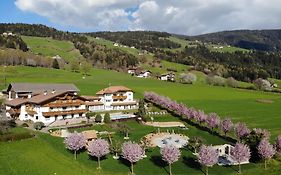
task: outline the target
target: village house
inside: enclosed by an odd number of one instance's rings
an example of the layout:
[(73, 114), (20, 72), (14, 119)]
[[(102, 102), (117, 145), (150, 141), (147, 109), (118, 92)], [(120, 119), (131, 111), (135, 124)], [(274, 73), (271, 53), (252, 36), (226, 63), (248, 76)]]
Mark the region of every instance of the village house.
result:
[(127, 73), (130, 74), (135, 75), (136, 73), (137, 68), (128, 68)]
[(158, 78), (163, 81), (169, 81), (174, 82), (175, 80), (175, 74), (173, 73), (166, 73), (168, 74), (163, 74), (160, 76)]
[[(104, 110), (122, 110), (133, 109), (137, 108), (137, 102), (134, 100), (133, 95), (133, 91), (130, 89), (126, 87), (122, 86), (110, 86), (110, 87), (103, 89), (96, 93), (96, 96), (100, 98), (102, 100), (100, 100), (104, 105)], [(88, 110), (92, 109), (90, 105)]]
[(151, 76), (151, 72), (146, 70), (141, 72), (137, 75), (137, 77), (142, 78), (147, 78)]
[(47, 125), (57, 120), (64, 119), (76, 118), (81, 117), (85, 117), (86, 107), (84, 99), (77, 95), (79, 89), (75, 85), (71, 84), (46, 84), (24, 83), (13, 83), (8, 86), (6, 94), (9, 94), (6, 103), (5, 101), (6, 109), (6, 115), (13, 118), (18, 119), (23, 121), (30, 120), (34, 122), (42, 122)]

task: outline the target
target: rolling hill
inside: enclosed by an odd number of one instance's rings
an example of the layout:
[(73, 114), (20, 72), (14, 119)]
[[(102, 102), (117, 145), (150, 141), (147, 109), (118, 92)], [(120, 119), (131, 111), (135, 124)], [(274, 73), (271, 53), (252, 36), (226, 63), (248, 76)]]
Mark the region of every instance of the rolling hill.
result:
[(280, 51), (281, 49), (281, 30), (237, 30), (233, 31), (226, 31), (214, 33), (206, 34), (203, 35), (184, 37), (193, 40), (199, 40), (204, 42), (221, 43), (230, 45), (242, 48), (255, 50), (268, 51)]

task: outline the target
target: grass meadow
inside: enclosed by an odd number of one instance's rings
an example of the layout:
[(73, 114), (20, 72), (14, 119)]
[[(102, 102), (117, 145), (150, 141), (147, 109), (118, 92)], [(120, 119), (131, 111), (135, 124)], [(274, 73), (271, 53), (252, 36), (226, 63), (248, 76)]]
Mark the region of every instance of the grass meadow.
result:
[[(90, 76), (83, 78), (83, 74), (60, 70), (41, 68), (17, 66), (18, 67), (5, 67), (5, 74), (7, 83), (15, 82), (60, 83), (74, 83), (81, 91), (80, 93), (84, 95), (94, 95), (97, 91), (110, 85), (123, 85), (133, 89), (135, 92), (135, 98), (141, 98), (144, 91), (154, 91), (190, 106), (210, 112), (216, 112), (223, 117), (231, 117), (235, 122), (240, 121), (246, 122), (248, 126), (265, 128), (271, 131), (273, 138), (281, 133), (280, 123), (281, 121), (281, 95), (279, 94), (237, 89), (222, 87), (209, 86), (203, 83), (199, 83), (192, 85), (181, 84), (161, 81), (153, 79), (145, 79), (133, 77), (128, 74), (120, 73), (113, 71), (94, 69), (90, 72)], [(73, 160), (73, 154), (65, 149), (63, 143), (63, 139), (54, 137), (44, 134), (38, 133), (36, 137), (24, 140), (11, 142), (0, 142), (0, 175), (15, 175), (22, 174), (31, 175), (64, 174), (87, 175), (92, 174), (113, 175), (127, 175), (129, 171), (128, 164), (121, 160), (114, 160), (110, 154), (101, 162), (102, 170), (100, 171), (96, 170), (97, 164), (96, 160), (91, 160), (85, 151), (80, 153), (77, 160)], [(138, 162), (135, 167), (136, 174), (141, 175), (150, 175), (157, 174), (162, 175), (167, 175), (168, 167), (161, 161), (159, 149), (152, 149), (147, 152), (148, 157)], [(173, 171), (174, 175), (182, 175), (186, 174), (199, 175), (203, 175), (201, 168), (195, 160), (195, 158), (188, 149), (183, 149), (181, 159), (173, 165)], [(261, 163), (242, 166), (243, 175), (262, 175), (267, 174), (272, 175), (279, 174), (281, 162), (277, 160), (271, 161), (267, 171), (263, 171), (263, 164)], [(207, 144), (220, 144), (228, 142), (221, 138), (210, 134), (188, 125), (189, 130), (178, 132), (183, 132), (189, 136), (199, 136), (205, 139)], [(133, 121), (127, 123), (132, 130), (130, 137), (133, 140), (137, 141), (143, 136), (156, 130), (153, 127), (140, 125)], [(209, 175), (232, 175), (236, 174), (237, 167), (223, 167), (215, 166), (209, 170)], [(180, 120), (172, 116), (168, 116), (164, 119), (154, 118), (159, 121)], [(256, 101), (260, 99), (268, 99), (274, 102), (270, 104)], [(122, 135), (116, 133), (114, 137), (119, 140), (122, 139)], [(93, 126), (97, 130), (103, 130), (107, 127)], [(3, 72), (1, 72), (0, 77), (4, 77)]]

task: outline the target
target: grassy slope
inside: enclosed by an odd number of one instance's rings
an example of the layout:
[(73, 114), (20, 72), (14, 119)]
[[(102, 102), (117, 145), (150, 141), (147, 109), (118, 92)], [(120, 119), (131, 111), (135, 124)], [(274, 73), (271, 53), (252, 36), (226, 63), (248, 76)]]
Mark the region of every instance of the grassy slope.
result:
[(75, 48), (71, 42), (67, 41), (63, 41), (55, 40), (50, 38), (34, 37), (26, 36), (22, 36), (22, 38), (27, 44), (31, 51), (34, 53), (52, 57), (58, 55), (59, 55), (63, 58), (68, 61), (73, 59), (83, 57), (79, 54), (81, 53), (76, 49)]
[[(230, 116), (236, 121), (245, 121), (249, 126), (268, 128), (272, 131), (273, 137), (281, 132), (279, 124), (281, 121), (280, 115), (281, 96), (277, 94), (233, 89), (229, 88), (207, 86), (202, 84), (192, 85), (186, 85), (164, 82), (151, 79), (141, 79), (112, 71), (100, 70), (94, 69), (86, 79), (82, 79), (82, 75), (78, 73), (73, 73), (61, 70), (57, 70), (41, 68), (17, 67), (12, 69), (8, 66), (7, 71), (9, 73), (6, 80), (10, 82), (71, 82), (76, 84), (80, 89), (82, 94), (93, 94), (98, 90), (105, 87), (109, 84), (114, 85), (125, 85), (135, 90), (137, 98), (141, 97), (143, 92), (152, 90), (192, 106), (211, 112), (217, 112), (223, 116)], [(103, 171), (99, 173), (96, 172), (96, 162), (89, 159), (85, 152), (79, 155), (78, 161), (74, 161), (72, 154), (66, 151), (61, 138), (56, 138), (46, 135), (39, 135), (39, 137), (22, 141), (6, 143), (0, 143), (0, 174), (26, 174), (30, 175), (35, 174), (65, 174), (114, 174), (127, 174), (128, 168), (123, 163), (113, 160), (110, 155), (106, 160), (102, 161)], [(162, 174), (167, 174), (165, 169), (159, 163), (159, 150), (155, 149), (147, 154), (153, 158), (148, 158), (137, 163), (135, 170), (139, 175)], [(183, 158), (178, 162), (173, 165), (174, 174), (202, 174), (197, 164), (191, 159), (192, 155), (189, 151), (183, 150)], [(186, 131), (189, 136), (197, 135), (203, 137), (210, 144), (216, 144), (223, 143), (225, 141), (189, 126), (190, 130)], [(131, 137), (133, 140), (137, 140), (144, 135), (154, 130), (152, 127), (144, 127), (139, 125), (134, 122), (128, 123), (133, 130)], [(245, 174), (256, 175), (265, 173), (260, 164), (242, 166)], [(210, 174), (237, 174), (231, 167), (215, 167), (210, 169)], [(270, 99), (274, 100), (274, 104), (264, 104), (255, 102), (256, 99)], [(277, 166), (266, 172), (266, 174), (275, 174), (279, 165), (277, 161)]]
[[(225, 52), (230, 52), (241, 51), (246, 52), (250, 50), (245, 49), (232, 46), (229, 47), (225, 45), (210, 44), (206, 44), (207, 48), (208, 48), (212, 51)], [(181, 44), (181, 47), (176, 49), (170, 49), (174, 51), (179, 51), (183, 50), (186, 46), (191, 47), (195, 47), (197, 46), (191, 43), (193, 42), (189, 41), (186, 40), (182, 39), (181, 39), (177, 37), (172, 36), (168, 38), (170, 39), (168, 40), (170, 40), (177, 43)], [(222, 46), (224, 47), (221, 49), (216, 49), (213, 47), (219, 47)]]
[[(271, 130), (274, 136), (281, 133), (281, 129), (279, 125), (281, 121), (280, 113), (281, 95), (277, 94), (254, 91), (242, 90), (223, 87), (214, 87), (199, 83), (194, 85), (186, 85), (175, 83), (165, 82), (152, 79), (144, 79), (133, 77), (129, 75), (111, 71), (96, 69), (92, 70), (91, 75), (83, 79), (81, 74), (66, 71), (41, 68), (17, 67), (10, 71), (8, 71), (7, 82), (74, 82), (80, 89), (82, 94), (93, 94), (99, 90), (109, 85), (124, 85), (134, 89), (137, 98), (141, 97), (144, 91), (153, 91), (168, 96), (173, 99), (183, 102), (187, 105), (206, 110), (208, 112), (216, 112), (223, 116), (230, 116), (236, 121), (244, 121), (252, 127), (258, 127), (267, 128)], [(265, 104), (256, 102), (256, 99), (271, 99), (275, 102), (271, 104)], [(3, 75), (0, 72), (0, 77)]]

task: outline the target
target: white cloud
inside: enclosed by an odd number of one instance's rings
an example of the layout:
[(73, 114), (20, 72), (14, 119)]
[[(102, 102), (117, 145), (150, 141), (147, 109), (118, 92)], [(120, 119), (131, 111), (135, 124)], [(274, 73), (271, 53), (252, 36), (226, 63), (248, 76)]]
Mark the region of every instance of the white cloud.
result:
[[(66, 26), (77, 27), (85, 29), (102, 30), (124, 30), (128, 29), (133, 30), (154, 30), (165, 31), (173, 33), (190, 34), (198, 34), (223, 30), (244, 29), (281, 28), (281, 1), (277, 0), (188, 0), (103, 0), (48, 0), (16, 0), (15, 4), (20, 9), (38, 14), (47, 18), (51, 21)], [(127, 11), (131, 8), (137, 8), (132, 13)]]

